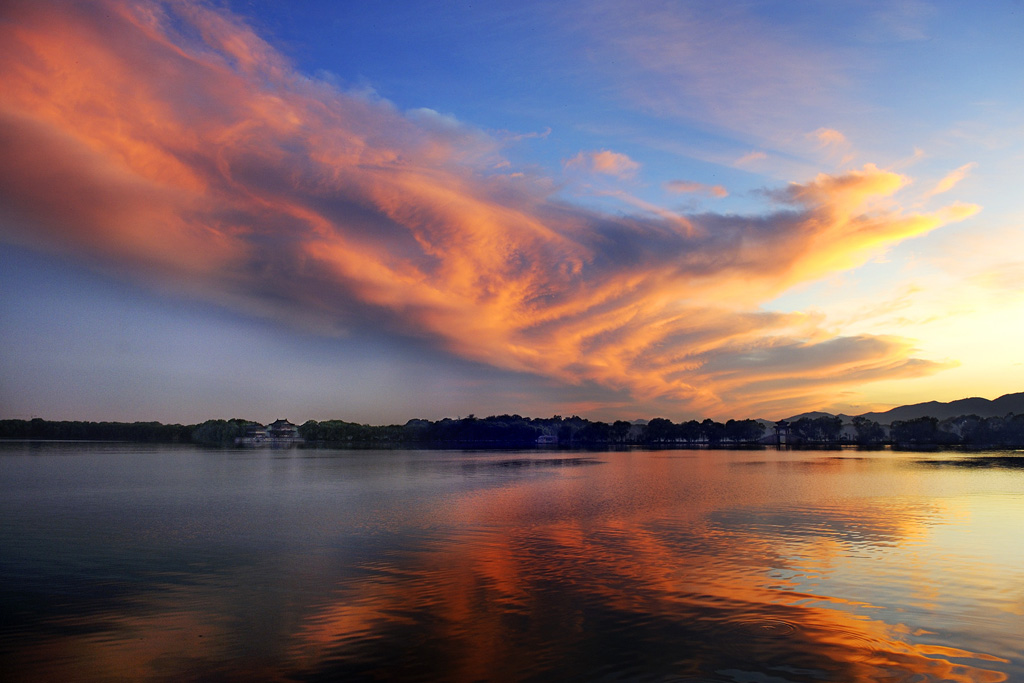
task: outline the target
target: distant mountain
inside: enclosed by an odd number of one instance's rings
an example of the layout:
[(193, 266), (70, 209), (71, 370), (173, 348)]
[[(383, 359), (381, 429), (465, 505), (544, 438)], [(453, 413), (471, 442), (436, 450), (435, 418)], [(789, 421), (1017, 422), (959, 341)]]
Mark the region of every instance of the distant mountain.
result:
[(882, 424), (891, 424), (892, 421), (913, 419), (928, 416), (940, 419), (974, 414), (984, 418), (1004, 416), (1009, 413), (1020, 414), (1024, 413), (1024, 392), (1005, 395), (993, 400), (977, 397), (967, 398), (944, 403), (934, 401), (897, 407), (883, 412), (873, 412), (862, 414), (865, 418), (877, 421)]
[[(1024, 414), (1024, 392), (1005, 395), (993, 400), (977, 397), (968, 398), (947, 402), (933, 401), (897, 407), (883, 412), (875, 412), (863, 413), (862, 417), (887, 425), (894, 421), (914, 419), (928, 416), (942, 420), (947, 418), (973, 414), (983, 418), (994, 417), (1002, 417), (1010, 413), (1017, 414)], [(833, 415), (825, 412), (815, 411), (793, 416), (785, 419), (790, 422), (803, 418), (814, 418)], [(838, 415), (846, 424), (852, 420), (851, 416), (842, 414)]]
[[(786, 421), (793, 422), (803, 418), (813, 419), (821, 417), (833, 417), (837, 416), (830, 413), (819, 411), (812, 411), (803, 413), (786, 418)], [(851, 416), (843, 414), (838, 415), (844, 422), (848, 422), (852, 419)]]

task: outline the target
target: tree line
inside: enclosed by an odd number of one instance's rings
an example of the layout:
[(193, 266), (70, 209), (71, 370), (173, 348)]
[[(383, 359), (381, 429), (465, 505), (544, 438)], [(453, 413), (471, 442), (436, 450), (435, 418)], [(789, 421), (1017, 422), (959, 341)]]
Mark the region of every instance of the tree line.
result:
[(457, 419), (447, 418), (436, 421), (416, 419), (401, 425), (375, 427), (336, 420), (318, 422), (308, 421), (299, 427), (299, 434), (309, 443), (338, 444), (360, 444), (367, 443), (425, 445), (523, 446), (535, 444), (540, 437), (549, 437), (558, 444), (584, 446), (701, 444), (716, 445), (727, 442), (734, 445), (758, 443), (764, 434), (764, 425), (756, 420), (732, 420), (722, 423), (707, 419), (702, 422), (694, 420), (677, 424), (665, 418), (656, 418), (646, 423), (592, 421), (575, 415), (570, 417), (531, 418), (508, 414), (481, 418), (474, 415)]
[[(522, 447), (535, 445), (540, 437), (563, 446), (594, 447), (629, 446), (670, 447), (733, 447), (775, 442), (775, 430), (753, 419), (720, 422), (709, 419), (678, 422), (659, 417), (646, 422), (592, 421), (575, 415), (568, 417), (532, 418), (508, 414), (479, 418), (474, 416), (436, 420), (414, 419), (400, 425), (373, 426), (340, 420), (308, 421), (298, 426), (298, 433), (308, 445), (340, 446), (501, 447)], [(862, 417), (854, 417), (848, 426), (837, 416), (804, 417), (786, 424), (786, 445), (809, 446), (853, 444), (871, 446), (888, 444), (904, 448), (951, 447), (1024, 447), (1024, 414), (999, 417), (960, 416), (943, 420), (927, 417), (897, 421), (888, 427)], [(0, 439), (113, 441), (231, 446), (258, 423), (243, 419), (215, 419), (189, 425), (142, 422), (125, 423), (115, 422), (51, 421), (35, 418), (31, 420), (0, 420)]]
[(940, 420), (933, 417), (924, 417), (908, 420), (893, 422), (890, 429), (890, 439), (895, 446), (906, 447), (961, 446), (978, 448), (985, 447), (1003, 448), (1024, 446), (1024, 414), (1016, 415), (1010, 414), (1004, 417), (993, 417), (985, 418), (974, 415), (966, 415)]
[[(539, 437), (545, 436), (560, 444), (581, 446), (648, 445), (750, 444), (758, 442), (764, 434), (764, 425), (754, 420), (732, 420), (722, 423), (707, 419), (702, 422), (694, 420), (677, 424), (665, 418), (656, 418), (647, 423), (591, 421), (574, 415), (570, 417), (530, 418), (517, 415), (501, 415), (482, 418), (471, 415), (464, 418), (445, 418), (437, 421), (414, 419), (400, 425), (375, 426), (338, 420), (308, 421), (298, 427), (299, 434), (308, 445), (377, 445), (515, 447), (536, 444)], [(243, 419), (213, 419), (190, 425), (143, 422), (126, 423), (114, 422), (52, 421), (35, 418), (30, 420), (0, 419), (0, 439), (111, 441), (229, 446), (259, 423)]]
[(193, 443), (192, 435), (197, 425), (164, 424), (157, 422), (134, 422), (130, 423), (116, 422), (52, 421), (34, 418), (30, 420), (6, 419), (0, 421), (0, 439), (62, 440), (79, 441), (122, 441), (142, 443)]
[(897, 420), (887, 427), (875, 421), (859, 416), (853, 418), (847, 428), (838, 417), (828, 416), (813, 418), (805, 417), (788, 424), (788, 445), (852, 444), (866, 446), (891, 445), (898, 448), (946, 447), (995, 448), (1024, 446), (1024, 414), (1016, 415), (1011, 413), (1004, 417), (981, 417), (977, 415), (963, 415), (942, 420), (927, 416), (905, 420)]

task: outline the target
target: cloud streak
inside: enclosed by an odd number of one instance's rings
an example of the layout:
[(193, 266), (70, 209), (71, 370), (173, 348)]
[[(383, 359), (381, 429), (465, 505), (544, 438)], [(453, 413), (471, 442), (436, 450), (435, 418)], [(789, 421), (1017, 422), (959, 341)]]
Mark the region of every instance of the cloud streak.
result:
[(735, 166), (740, 167), (748, 165), (758, 161), (762, 161), (768, 158), (766, 153), (759, 151), (752, 151), (737, 159), (733, 162)]
[(666, 191), (673, 193), (693, 193), (702, 194), (718, 198), (723, 198), (728, 196), (728, 191), (723, 185), (708, 185), (698, 182), (682, 180), (673, 180), (665, 183), (664, 187)]
[(972, 162), (964, 165), (950, 172), (937, 183), (933, 189), (928, 192), (927, 196), (932, 196), (944, 193), (949, 191), (965, 178), (978, 165)]
[[(737, 415), (814, 405), (837, 390), (871, 380), (919, 376), (942, 366), (914, 358), (908, 341), (879, 337), (831, 338), (811, 316), (762, 312), (760, 305), (796, 284), (864, 263), (893, 244), (971, 215), (978, 207), (954, 204), (932, 213), (904, 213), (892, 198), (909, 179), (870, 165), (838, 176), (822, 175), (774, 194), (779, 205), (760, 216), (672, 215), (665, 211), (612, 215), (555, 200), (550, 179), (494, 173), (503, 164), (500, 141), (449, 116), (425, 108), (403, 114), (384, 101), (344, 91), (296, 72), (283, 57), (234, 15), (195, 3), (13, 3), (6, 3), (0, 28), (0, 218), (6, 239), (89, 259), (254, 313), (336, 330), (367, 325), (410, 337), (479, 363), (626, 394), (639, 402), (696, 414)], [(624, 155), (606, 150), (578, 155), (565, 165), (620, 178), (633, 178), (641, 166)]]
[(699, 120), (713, 126), (775, 139), (780, 131), (797, 132), (804, 114), (819, 119), (839, 101), (852, 108), (843, 93), (852, 64), (811, 48), (797, 30), (785, 30), (744, 6), (697, 2), (681, 4), (660, 0), (627, 6), (604, 0), (587, 4), (586, 11), (566, 10), (566, 20), (577, 26), (619, 94), (638, 108), (665, 117)]

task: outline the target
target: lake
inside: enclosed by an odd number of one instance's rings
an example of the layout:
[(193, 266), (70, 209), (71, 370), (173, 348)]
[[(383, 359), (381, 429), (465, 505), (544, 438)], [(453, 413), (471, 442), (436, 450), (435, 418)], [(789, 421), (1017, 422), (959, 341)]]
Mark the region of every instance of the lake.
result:
[(1013, 453), (1001, 457), (868, 451), (684, 450), (598, 452), (550, 450), (518, 451), (204, 450), (190, 447), (65, 443), (0, 444), (0, 670), (7, 681), (316, 681), (321, 680), (672, 681), (752, 683), (843, 681), (1024, 681), (1024, 471)]

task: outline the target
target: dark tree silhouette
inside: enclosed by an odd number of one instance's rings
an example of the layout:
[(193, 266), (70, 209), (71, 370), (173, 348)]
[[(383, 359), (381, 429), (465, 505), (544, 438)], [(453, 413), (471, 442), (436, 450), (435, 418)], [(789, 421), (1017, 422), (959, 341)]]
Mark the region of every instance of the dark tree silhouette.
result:
[(648, 443), (659, 444), (665, 444), (675, 440), (675, 425), (671, 420), (664, 418), (654, 418), (648, 423), (646, 433), (646, 439)]
[(751, 443), (759, 441), (762, 437), (764, 433), (764, 425), (757, 421), (752, 419), (738, 420), (729, 419), (725, 424), (725, 438), (735, 443)]
[(702, 436), (702, 425), (694, 419), (678, 425), (678, 432), (681, 438), (689, 445), (693, 444), (700, 441)]
[(941, 432), (938, 428), (938, 419), (933, 417), (923, 417), (914, 419), (894, 421), (890, 428), (891, 438), (894, 445), (907, 446), (935, 445), (948, 441), (952, 442), (951, 435)]
[(617, 443), (622, 444), (626, 443), (630, 436), (633, 425), (629, 422), (622, 420), (616, 420), (611, 426), (612, 437)]
[(877, 422), (860, 416), (852, 418), (852, 422), (855, 432), (855, 438), (858, 445), (876, 445), (881, 443), (885, 440), (886, 434), (884, 427)]
[(710, 445), (719, 445), (725, 436), (725, 425), (710, 419), (706, 419), (701, 422), (701, 433), (704, 440)]

